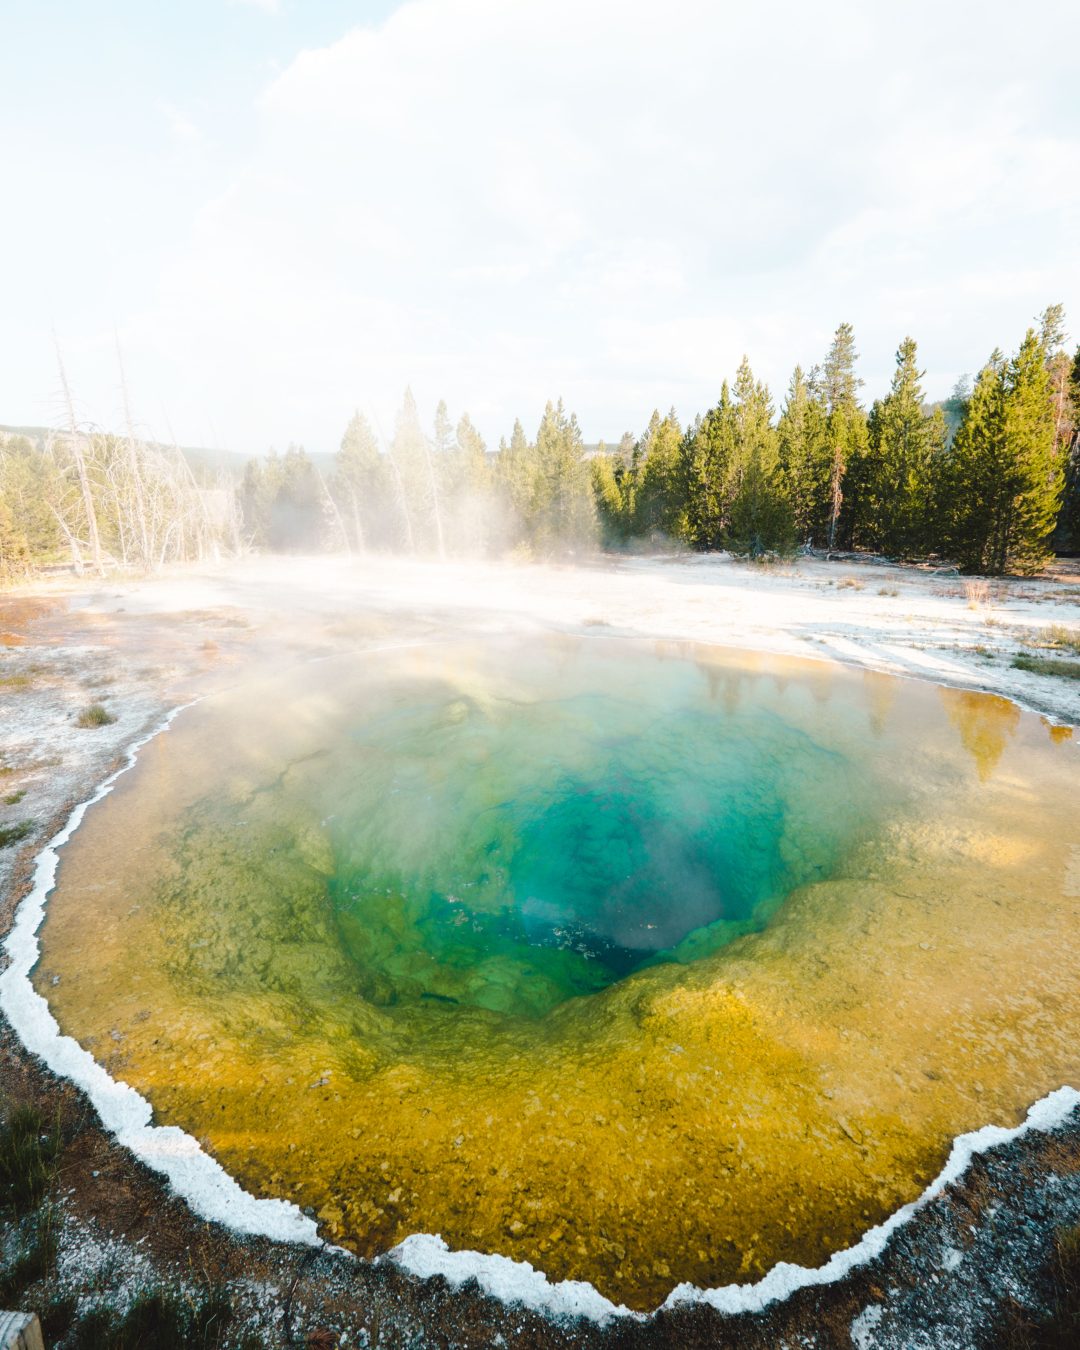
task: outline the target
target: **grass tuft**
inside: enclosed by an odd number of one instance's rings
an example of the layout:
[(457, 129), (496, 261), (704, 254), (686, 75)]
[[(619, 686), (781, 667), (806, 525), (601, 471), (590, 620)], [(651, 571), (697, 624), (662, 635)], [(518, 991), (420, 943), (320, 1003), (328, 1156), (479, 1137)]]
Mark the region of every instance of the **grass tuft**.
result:
[(964, 582), (963, 590), (967, 600), (968, 608), (976, 610), (989, 604), (991, 597), (991, 590), (989, 582), (981, 579), (977, 579)]
[(36, 1306), (46, 1346), (50, 1347), (60, 1343), (67, 1334), (75, 1320), (78, 1309), (78, 1298), (73, 1295), (55, 1295), (49, 1301)]
[(1042, 1315), (1033, 1314), (1012, 1303), (1007, 1309), (1000, 1339), (994, 1343), (1012, 1350), (1073, 1350), (1080, 1342), (1080, 1227), (1059, 1230), (1049, 1273), (1052, 1288), (1049, 1311)]
[(94, 703), (82, 711), (77, 718), (77, 725), (82, 728), (97, 728), (114, 723), (118, 719), (99, 703)]
[(26, 838), (33, 832), (34, 826), (33, 822), (23, 821), (9, 826), (0, 826), (0, 848), (7, 847)]
[(1053, 624), (1048, 626), (1032, 644), (1039, 647), (1068, 652), (1080, 657), (1080, 629), (1071, 629), (1061, 624)]
[(8, 1120), (0, 1129), (0, 1209), (12, 1211), (17, 1215), (25, 1214), (36, 1208), (44, 1197), (51, 1183), (60, 1146), (59, 1130), (47, 1130), (40, 1112), (29, 1106), (20, 1106), (15, 1109)]
[(104, 1307), (93, 1308), (80, 1319), (70, 1342), (75, 1350), (207, 1350), (219, 1345), (232, 1316), (229, 1300), (223, 1291), (213, 1288), (200, 1297), (186, 1297), (171, 1290), (157, 1289), (145, 1293), (133, 1303), (122, 1317)]
[(0, 1272), (0, 1305), (11, 1306), (21, 1301), (26, 1290), (47, 1277), (55, 1264), (57, 1241), (52, 1225), (51, 1215), (47, 1210), (37, 1217), (28, 1242), (22, 1244), (11, 1261)]
[(1012, 668), (1041, 675), (1080, 679), (1080, 662), (1056, 658), (1044, 657), (1024, 652), (1016, 654), (1011, 663)]

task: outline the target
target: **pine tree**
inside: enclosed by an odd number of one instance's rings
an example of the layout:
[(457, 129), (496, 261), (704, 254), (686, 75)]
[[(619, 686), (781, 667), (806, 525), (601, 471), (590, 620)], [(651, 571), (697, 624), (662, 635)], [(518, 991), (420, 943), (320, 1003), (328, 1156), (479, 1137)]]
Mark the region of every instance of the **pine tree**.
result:
[(922, 551), (930, 546), (934, 502), (933, 484), (944, 446), (944, 421), (940, 411), (928, 414), (924, 409), (916, 342), (907, 336), (897, 350), (896, 367), (889, 394), (875, 405), (869, 420), (866, 485), (866, 510), (863, 542), (896, 556)]
[(1067, 455), (1075, 433), (1078, 409), (1073, 396), (1073, 364), (1065, 349), (1066, 336), (1064, 307), (1059, 304), (1048, 306), (1040, 317), (1040, 338), (1045, 352), (1053, 405), (1055, 449), (1060, 453)]
[(324, 493), (316, 470), (303, 447), (290, 444), (280, 464), (280, 482), (271, 504), (268, 545), (276, 551), (315, 551), (323, 543), (324, 522)]
[(434, 449), (437, 453), (445, 455), (452, 451), (454, 442), (453, 430), (445, 400), (440, 400), (436, 408), (434, 423)]
[(826, 429), (826, 411), (816, 370), (806, 376), (798, 365), (792, 376), (778, 427), (778, 453), (783, 490), (790, 504), (795, 538), (801, 543), (811, 543), (827, 515), (826, 491), (831, 460), (828, 451)]
[(18, 533), (25, 538), (29, 561), (36, 563), (51, 561), (61, 553), (64, 543), (55, 515), (50, 506), (61, 490), (60, 474), (52, 454), (23, 436), (0, 437), (0, 496), (17, 524)]
[(828, 471), (825, 540), (829, 549), (838, 547), (849, 548), (854, 545), (864, 509), (862, 488), (867, 444), (867, 417), (858, 400), (858, 390), (863, 383), (854, 371), (857, 355), (854, 344), (854, 330), (850, 324), (842, 323), (837, 329), (823, 366), (823, 390), (827, 413), (826, 428), (829, 467)]
[(758, 557), (766, 552), (788, 549), (792, 536), (791, 510), (785, 493), (780, 467), (778, 434), (772, 423), (773, 408), (767, 386), (755, 380), (748, 359), (744, 356), (737, 373), (734, 391), (735, 450), (730, 472), (731, 498), (726, 544), (732, 551)]
[(673, 540), (686, 540), (690, 534), (687, 512), (687, 478), (682, 446), (683, 435), (675, 412), (673, 408), (662, 420), (655, 410), (637, 452), (637, 466), (632, 472), (635, 479), (633, 497), (629, 505), (636, 533), (647, 536), (658, 534)]
[(330, 489), (348, 529), (352, 545), (360, 551), (381, 542), (387, 542), (386, 514), (390, 499), (387, 471), (374, 434), (366, 418), (357, 410), (347, 426), (335, 459), (330, 481)]
[(1064, 306), (1057, 304), (1047, 307), (1039, 319), (1041, 339), (1046, 352), (1047, 371), (1050, 379), (1055, 428), (1054, 435), (1056, 451), (1064, 466), (1064, 487), (1062, 501), (1053, 537), (1054, 547), (1060, 551), (1072, 551), (1080, 547), (1080, 468), (1077, 430), (1080, 426), (1080, 347), (1071, 359), (1065, 348), (1066, 335)]
[(688, 522), (691, 539), (697, 548), (705, 550), (721, 549), (726, 545), (732, 497), (732, 471), (735, 458), (737, 437), (735, 410), (727, 380), (722, 383), (719, 402), (690, 427), (684, 439), (683, 453), (688, 481)]
[(955, 437), (947, 467), (942, 516), (945, 526), (946, 546), (966, 573), (980, 573), (992, 570), (991, 558), (998, 523), (1013, 487), (998, 476), (1004, 460), (1005, 357), (996, 348), (977, 378)]
[(257, 548), (270, 547), (271, 520), (272, 508), (282, 480), (281, 462), (275, 450), (271, 448), (262, 463), (255, 457), (246, 463), (240, 490), (240, 503), (244, 529), (252, 545)]
[(1059, 511), (1064, 487), (1064, 447), (1059, 443), (1057, 418), (1045, 346), (1035, 330), (1029, 330), (1007, 372), (1004, 433), (1006, 450), (1018, 484), (1004, 556), (1009, 570), (1030, 575), (1042, 569), (1053, 555), (1050, 542)]
[(487, 452), (485, 442), (469, 417), (468, 413), (464, 413), (457, 424), (454, 445), (462, 466), (465, 480), (472, 489), (477, 490), (485, 484), (487, 476)]
[(14, 515), (3, 494), (0, 492), (0, 582), (9, 581), (27, 571), (31, 562), (30, 553), (25, 534), (17, 527)]
[(621, 547), (634, 533), (633, 497), (629, 494), (631, 474), (613, 454), (605, 453), (596, 456), (591, 463), (592, 488), (596, 506), (602, 544), (606, 547)]
[(1064, 487), (1064, 457), (1055, 442), (1054, 404), (1045, 348), (1038, 333), (1029, 330), (1017, 354), (1009, 363), (996, 351), (979, 377), (953, 445), (948, 471), (949, 545), (964, 571), (996, 575), (1008, 571), (1030, 573), (1039, 570), (1051, 555), (1050, 542)]
[(502, 542), (504, 546), (513, 546), (524, 543), (527, 539), (537, 491), (537, 471), (535, 449), (529, 443), (520, 419), (515, 419), (510, 441), (501, 445), (494, 472), (495, 488), (502, 505)]
[(453, 465), (450, 479), (448, 538), (456, 550), (472, 554), (485, 553), (497, 542), (494, 518), (494, 486), (488, 464), (486, 445), (466, 412), (458, 421), (449, 462)]
[(1055, 545), (1060, 552), (1080, 552), (1080, 345), (1070, 366), (1069, 389), (1069, 400), (1073, 411), (1072, 418), (1073, 424), (1071, 437), (1064, 451), (1065, 468), (1064, 473), (1065, 478), (1062, 504), (1055, 533)]
[(536, 441), (536, 477), (534, 497), (528, 525), (532, 541), (544, 553), (575, 551), (593, 546), (597, 536), (597, 520), (590, 469), (583, 456), (584, 448), (581, 433), (575, 416), (565, 412), (561, 398), (557, 404), (548, 403), (538, 429)]

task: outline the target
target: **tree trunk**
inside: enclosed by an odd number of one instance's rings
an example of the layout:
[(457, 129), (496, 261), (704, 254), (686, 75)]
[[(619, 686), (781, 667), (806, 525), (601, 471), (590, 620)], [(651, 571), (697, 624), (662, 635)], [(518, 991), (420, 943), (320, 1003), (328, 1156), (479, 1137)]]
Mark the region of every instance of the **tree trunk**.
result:
[(88, 471), (81, 437), (77, 429), (72, 398), (58, 342), (54, 337), (62, 387), (66, 407), (71, 450), (76, 467), (87, 523), (92, 563), (99, 576), (105, 575), (99, 534)]

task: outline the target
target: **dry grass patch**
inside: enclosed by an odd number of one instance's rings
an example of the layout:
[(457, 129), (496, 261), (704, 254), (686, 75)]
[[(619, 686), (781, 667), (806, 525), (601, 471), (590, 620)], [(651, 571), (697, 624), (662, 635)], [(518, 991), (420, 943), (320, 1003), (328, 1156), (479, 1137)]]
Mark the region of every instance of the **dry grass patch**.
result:
[(76, 720), (79, 728), (97, 728), (114, 723), (117, 719), (100, 703), (94, 703), (82, 711)]
[(991, 599), (991, 589), (988, 581), (981, 579), (974, 579), (964, 583), (963, 590), (969, 609), (977, 610), (988, 605)]
[(1080, 628), (1070, 628), (1061, 624), (1052, 624), (1047, 627), (1037, 639), (1033, 639), (1031, 645), (1058, 650), (1067, 651), (1080, 657)]

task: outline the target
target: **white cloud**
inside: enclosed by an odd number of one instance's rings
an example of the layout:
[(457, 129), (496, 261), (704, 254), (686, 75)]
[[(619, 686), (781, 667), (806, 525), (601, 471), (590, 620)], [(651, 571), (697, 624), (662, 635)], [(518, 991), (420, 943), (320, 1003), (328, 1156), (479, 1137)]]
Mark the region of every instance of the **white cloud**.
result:
[(176, 145), (182, 148), (192, 148), (200, 146), (203, 142), (203, 133), (193, 119), (182, 109), (166, 100), (158, 100), (158, 108), (165, 119), (171, 135)]
[(725, 7), (710, 0), (412, 0), (378, 28), (359, 28), (329, 46), (299, 54), (261, 96), (257, 144), (225, 193), (206, 204), (127, 337), (153, 347), (160, 382), (206, 404), (226, 440), (248, 447), (292, 437), (329, 447), (354, 403), (371, 405), (385, 423), (406, 381), (425, 399), (469, 407), (492, 439), (560, 393), (578, 408), (587, 434), (612, 436), (674, 401), (685, 419), (708, 404), (745, 349), (780, 397), (792, 364), (817, 360), (841, 318), (855, 322), (869, 380), (885, 378), (898, 339), (911, 328), (940, 391), (1054, 298), (1071, 302), (1080, 327), (1080, 145), (1077, 120), (1055, 117), (1053, 101), (1069, 88), (1080, 26), (1074, 6), (1050, 0), (1035, 43), (1004, 4), (875, 8), (846, 0)]

